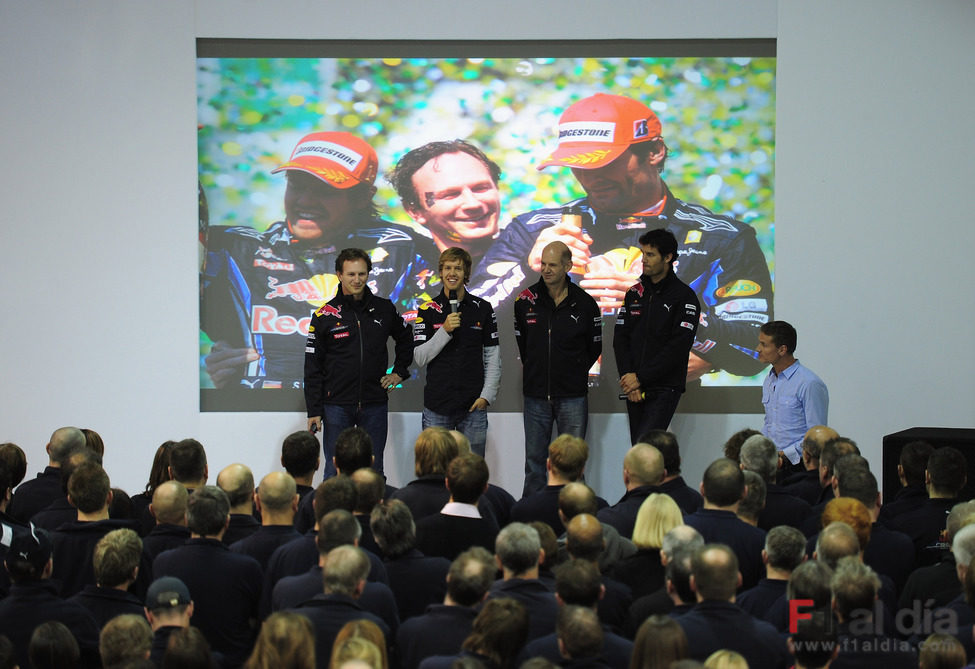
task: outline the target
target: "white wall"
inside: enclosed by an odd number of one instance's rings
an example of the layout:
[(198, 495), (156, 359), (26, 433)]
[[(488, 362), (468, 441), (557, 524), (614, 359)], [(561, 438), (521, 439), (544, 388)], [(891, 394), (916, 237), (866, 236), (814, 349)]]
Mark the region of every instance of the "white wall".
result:
[[(208, 0), (132, 1), (0, 0), (0, 152), (5, 164), (0, 182), (0, 361), (0, 440), (13, 440), (28, 451), (31, 477), (44, 463), (43, 446), (54, 427), (70, 424), (97, 429), (108, 444), (107, 467), (114, 483), (134, 491), (144, 484), (152, 451), (164, 439), (196, 436), (207, 446), (212, 470), (242, 459), (260, 476), (274, 466), (281, 438), (305, 423), (299, 414), (202, 414), (198, 413), (196, 266), (195, 38), (200, 37), (431, 39), (713, 38), (778, 37), (778, 80), (776, 313), (800, 329), (800, 358), (826, 380), (832, 393), (831, 424), (859, 441), (866, 455), (879, 466), (881, 435), (915, 425), (975, 426), (975, 311), (968, 260), (975, 238), (966, 205), (975, 146), (970, 113), (975, 103), (974, 4), (964, 0), (924, 3), (901, 0), (753, 1), (749, 2), (620, 0), (607, 9), (571, 2), (357, 2)], [(696, 481), (729, 432), (759, 422), (759, 416), (678, 416), (673, 426), (681, 439), (688, 478)], [(598, 453), (588, 476), (608, 499), (619, 495), (619, 462), (627, 440), (623, 415), (594, 417), (590, 439)], [(496, 480), (517, 494), (522, 481), (519, 417), (495, 416), (488, 457)], [(419, 428), (417, 415), (393, 418), (387, 465), (394, 483), (407, 481), (413, 468), (408, 445)]]

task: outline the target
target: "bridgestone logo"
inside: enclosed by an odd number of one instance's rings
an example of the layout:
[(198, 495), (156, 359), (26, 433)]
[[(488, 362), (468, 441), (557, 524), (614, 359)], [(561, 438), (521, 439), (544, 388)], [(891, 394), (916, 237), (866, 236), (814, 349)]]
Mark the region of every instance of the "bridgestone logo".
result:
[(616, 123), (611, 122), (586, 121), (588, 122), (570, 122), (559, 125), (559, 143), (566, 142), (597, 142), (604, 143), (613, 141), (615, 134)]
[(302, 156), (315, 155), (332, 161), (343, 166), (351, 171), (356, 169), (363, 157), (359, 154), (343, 146), (329, 142), (316, 141), (303, 143), (297, 147), (292, 157), (292, 160)]

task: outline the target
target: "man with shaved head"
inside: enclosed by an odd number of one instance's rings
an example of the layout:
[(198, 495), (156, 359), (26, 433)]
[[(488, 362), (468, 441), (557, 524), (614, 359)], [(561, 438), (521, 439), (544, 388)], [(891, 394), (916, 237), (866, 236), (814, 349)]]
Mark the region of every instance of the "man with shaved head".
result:
[(46, 447), (49, 460), (47, 467), (32, 480), (26, 481), (17, 488), (7, 509), (7, 514), (20, 521), (27, 522), (35, 514), (63, 495), (61, 480), (61, 469), (70, 455), (86, 446), (86, 437), (80, 429), (73, 427), (63, 427), (54, 431)]
[(623, 468), (623, 480), (626, 492), (616, 505), (599, 511), (598, 517), (601, 522), (611, 525), (624, 537), (631, 538), (638, 510), (643, 501), (653, 492), (657, 492), (657, 488), (662, 482), (666, 473), (663, 462), (663, 457), (659, 450), (649, 444), (637, 443), (624, 455)]
[(785, 479), (782, 483), (783, 487), (787, 492), (796, 496), (812, 505), (817, 503), (822, 490), (819, 478), (820, 455), (824, 446), (827, 442), (840, 436), (834, 429), (824, 425), (817, 425), (807, 429), (802, 442), (802, 460), (803, 471), (795, 473)]
[(226, 466), (217, 476), (217, 486), (225, 492), (230, 502), (230, 523), (223, 537), (223, 542), (228, 546), (255, 533), (261, 525), (253, 515), (254, 505), (254, 479), (253, 474), (247, 466), (239, 463)]
[(746, 493), (744, 474), (737, 463), (727, 458), (719, 458), (706, 469), (701, 485), (701, 492), (704, 499), (703, 508), (685, 518), (685, 523), (699, 531), (706, 542), (721, 542), (729, 546), (736, 553), (743, 582), (742, 589), (754, 587), (765, 573), (761, 555), (765, 542), (765, 531), (744, 522), (736, 516), (738, 505)]
[[(583, 482), (572, 482), (563, 487), (558, 498), (560, 520), (566, 527), (573, 518), (580, 514), (598, 515), (599, 509), (599, 499), (591, 488)], [(606, 572), (621, 559), (637, 552), (637, 548), (628, 537), (623, 537), (611, 524), (601, 522), (604, 544), (604, 549), (599, 561), (600, 571)], [(564, 533), (559, 539), (559, 563), (569, 558), (566, 546), (567, 538)]]
[(294, 478), (285, 472), (272, 472), (262, 479), (254, 499), (261, 516), (261, 527), (254, 533), (231, 544), (230, 551), (254, 557), (261, 565), (262, 569), (266, 569), (270, 557), (276, 548), (300, 536), (293, 526), (293, 521), (298, 505), (299, 498)]
[[(605, 548), (601, 523), (595, 516), (588, 514), (579, 514), (568, 523), (566, 534), (567, 538), (566, 547), (570, 558), (586, 560), (598, 568), (600, 558)], [(598, 604), (598, 615), (603, 624), (619, 629), (624, 626), (629, 608), (632, 602), (632, 592), (630, 587), (605, 575), (601, 575), (601, 583), (605, 592)]]
[(183, 545), (190, 537), (190, 532), (187, 526), (186, 514), (188, 495), (187, 488), (177, 481), (167, 481), (157, 486), (148, 509), (157, 523), (143, 541), (143, 551), (150, 562), (163, 551)]
[(515, 333), (523, 368), (524, 422), (526, 452), (524, 496), (543, 489), (546, 481), (545, 455), (553, 434), (553, 426), (559, 433), (585, 438), (588, 422), (588, 372), (602, 353), (602, 324), (601, 313), (595, 299), (571, 280), (568, 273), (572, 266), (571, 252), (565, 242), (553, 241), (541, 249), (539, 280), (519, 294), (514, 305)]

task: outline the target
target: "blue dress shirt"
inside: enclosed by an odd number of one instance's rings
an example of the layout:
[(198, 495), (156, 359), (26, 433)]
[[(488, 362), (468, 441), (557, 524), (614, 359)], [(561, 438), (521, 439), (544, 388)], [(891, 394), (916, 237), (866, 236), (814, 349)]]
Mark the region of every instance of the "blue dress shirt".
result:
[(828, 391), (826, 385), (815, 373), (804, 367), (797, 360), (778, 375), (771, 369), (763, 384), (762, 400), (765, 411), (763, 434), (774, 442), (793, 465), (801, 459), (803, 437), (812, 426), (827, 424), (828, 404)]

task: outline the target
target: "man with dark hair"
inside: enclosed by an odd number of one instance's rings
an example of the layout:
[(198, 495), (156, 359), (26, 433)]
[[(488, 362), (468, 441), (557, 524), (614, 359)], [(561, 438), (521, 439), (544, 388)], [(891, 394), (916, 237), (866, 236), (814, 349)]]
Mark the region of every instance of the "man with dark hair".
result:
[(362, 528), (359, 546), (377, 555), (382, 555), (382, 551), (374, 539), (370, 523), (370, 515), (374, 507), (382, 502), (384, 498), (385, 486), (383, 477), (371, 468), (367, 467), (351, 472), (350, 477), (356, 487), (356, 503), (353, 513)]
[(772, 366), (763, 384), (763, 402), (765, 413), (765, 419), (762, 432), (775, 443), (778, 449), (793, 467), (794, 471), (801, 471), (801, 452), (803, 438), (811, 426), (827, 424), (828, 408), (828, 392), (825, 383), (814, 373), (800, 364), (794, 353), (797, 341), (796, 328), (784, 321), (769, 321), (761, 326), (758, 336), (759, 361)]
[(142, 542), (135, 531), (131, 529), (118, 529), (105, 534), (95, 545), (93, 557), (95, 583), (89, 585), (69, 599), (85, 607), (91, 613), (101, 629), (110, 620), (116, 616), (124, 614), (142, 615), (142, 602), (127, 591), (136, 580), (142, 559)]
[[(335, 474), (333, 457), (336, 440), (343, 429), (357, 425), (363, 427), (371, 436), (375, 459), (373, 465), (381, 474), (388, 427), (388, 393), (411, 375), (408, 368), (412, 361), (412, 345), (409, 332), (394, 303), (372, 290), (367, 284), (372, 268), (372, 259), (360, 248), (345, 248), (335, 259), (335, 271), (340, 287), (335, 297), (315, 311), (309, 326), (305, 355), (305, 374), (304, 389), (309, 431), (316, 432), (324, 425), (323, 446), (326, 479)], [(387, 373), (388, 364), (387, 339), (395, 341), (395, 358), (391, 372)]]
[(27, 464), (25, 452), (18, 445), (11, 442), (0, 443), (0, 469), (6, 469), (10, 478), (10, 487), (15, 488), (21, 483), (26, 475)]
[[(380, 219), (374, 203), (378, 158), (374, 149), (360, 138), (345, 132), (313, 132), (301, 138), (287, 161), (271, 172), (284, 172), (287, 179), (284, 201), (285, 219), (259, 230), (249, 227), (209, 227), (200, 324), (214, 344), (204, 363), (216, 388), (300, 388), (303, 380), (301, 346), (308, 334), (313, 311), (334, 298), (337, 284), (332, 274), (340, 248), (353, 247), (364, 249), (366, 256), (375, 259), (375, 272), (368, 276), (369, 290), (405, 308), (413, 308), (433, 272), (422, 256), (410, 228)], [(326, 471), (331, 474), (331, 451), (326, 451)]]
[[(510, 520), (529, 523), (536, 520), (544, 522), (550, 526), (558, 537), (565, 529), (558, 512), (558, 500), (560, 492), (566, 485), (580, 479), (589, 456), (589, 450), (586, 441), (580, 437), (562, 433), (548, 447), (548, 457), (545, 464), (547, 484), (543, 489), (525, 496), (511, 507)], [(597, 497), (598, 508), (604, 508), (608, 503)]]
[(819, 477), (820, 456), (826, 442), (841, 436), (833, 429), (824, 425), (817, 425), (809, 428), (803, 438), (802, 445), (802, 460), (803, 470), (786, 476), (782, 482), (783, 489), (812, 505), (818, 504), (822, 489)]
[(825, 562), (813, 559), (804, 562), (794, 569), (787, 582), (785, 594), (781, 597), (768, 609), (763, 618), (772, 625), (783, 635), (790, 630), (790, 600), (802, 599), (811, 600), (811, 609), (815, 611), (827, 611), (831, 617), (831, 599), (830, 580), (832, 576), (832, 569)]
[[(596, 517), (589, 514), (581, 514), (574, 517), (568, 524), (566, 530), (566, 547), (569, 558), (575, 560), (587, 560), (598, 570), (600, 558), (605, 548), (601, 523)], [(601, 621), (606, 625), (615, 629), (622, 629), (630, 606), (633, 600), (631, 587), (605, 575), (601, 575), (603, 590), (597, 609)]]
[(265, 569), (273, 552), (279, 547), (299, 537), (299, 533), (294, 529), (293, 522), (298, 503), (298, 496), (294, 479), (285, 472), (272, 472), (263, 478), (254, 497), (261, 519), (261, 525), (257, 531), (242, 539), (230, 544), (230, 551), (254, 557)]
[[(10, 542), (3, 564), (11, 579), (10, 594), (0, 601), (0, 629), (13, 643), (17, 663), (22, 667), (30, 666), (27, 651), (32, 633), (38, 625), (51, 620), (63, 623), (71, 630), (82, 652), (83, 667), (98, 667), (98, 625), (87, 610), (79, 604), (61, 599), (57, 593), (57, 584), (51, 580), (53, 543), (45, 529), (16, 525), (4, 527), (4, 539)], [(6, 534), (9, 527), (9, 540)]]
[(187, 489), (179, 482), (171, 480), (158, 485), (153, 494), (149, 510), (155, 520), (155, 524), (150, 532), (143, 540), (143, 550), (150, 563), (163, 551), (183, 545), (190, 537), (186, 516), (188, 497)]
[(812, 512), (811, 506), (805, 501), (789, 493), (776, 483), (776, 476), (778, 471), (779, 457), (775, 444), (764, 435), (754, 435), (746, 440), (742, 446), (740, 454), (740, 466), (743, 471), (751, 471), (760, 476), (765, 485), (765, 505), (758, 517), (758, 527), (767, 531), (779, 525), (788, 525), (797, 529), (801, 528), (805, 520)]
[[(525, 288), (528, 272), (538, 272), (541, 252), (551, 241), (563, 241), (571, 250), (576, 271), (581, 272), (580, 287), (593, 292), (605, 314), (618, 308), (636, 278), (638, 237), (650, 229), (665, 227), (681, 244), (673, 250), (675, 261), (679, 256), (678, 278), (686, 284), (696, 286), (701, 304), (706, 305), (690, 359), (681, 361), (688, 382), (713, 369), (724, 369), (733, 374), (752, 375), (761, 370), (751, 349), (757, 326), (771, 317), (772, 293), (768, 268), (752, 228), (728, 216), (722, 216), (676, 198), (661, 178), (667, 154), (661, 123), (656, 114), (642, 102), (616, 95), (596, 94), (568, 106), (560, 118), (558, 147), (538, 168), (553, 166), (568, 167), (588, 196), (561, 207), (545, 208), (519, 216), (506, 226), (472, 281), (472, 290), (496, 305)], [(636, 443), (639, 433), (632, 436), (631, 443)]]
[(604, 633), (596, 614), (591, 608), (571, 605), (561, 606), (557, 622), (557, 642), (563, 659), (563, 666), (577, 667), (588, 667), (592, 669), (608, 668), (615, 665), (606, 664), (600, 655), (603, 649)]
[[(838, 459), (846, 455), (855, 454), (859, 455), (859, 450), (854, 441), (845, 437), (839, 436), (829, 440), (823, 445), (819, 461), (819, 479), (821, 491), (816, 503), (813, 507), (811, 518), (818, 518), (826, 504), (835, 497), (834, 486), (834, 466)], [(811, 533), (807, 531), (807, 535)]]
[[(689, 655), (702, 662), (718, 649), (728, 649), (740, 653), (750, 666), (769, 669), (790, 667), (790, 657), (785, 641), (771, 625), (752, 617), (735, 604), (735, 592), (742, 579), (738, 569), (738, 561), (732, 549), (725, 545), (711, 543), (697, 550), (693, 555), (691, 583), (697, 598), (697, 605), (689, 612), (676, 619), (687, 636)], [(705, 506), (708, 499), (705, 493)]]
[(924, 503), (928, 498), (925, 481), (925, 475), (928, 459), (935, 449), (931, 444), (921, 441), (914, 441), (905, 445), (901, 450), (897, 467), (899, 481), (901, 486), (895, 494), (892, 500), (885, 501), (880, 512), (879, 521), (885, 524), (896, 516), (916, 508)]
[(148, 660), (152, 645), (153, 633), (144, 613), (143, 606), (140, 601), (138, 614), (131, 613), (117, 616), (106, 623), (102, 628), (99, 640), (99, 651), (104, 669), (117, 669), (130, 663)]
[(314, 491), (312, 484), (314, 476), (320, 465), (321, 451), (317, 440), (313, 434), (306, 430), (301, 430), (288, 435), (284, 440), (282, 445), (281, 464), (287, 472), (295, 481), (298, 495), (302, 499), (308, 494)]
[[(607, 507), (600, 508), (601, 498), (597, 497), (592, 489), (583, 482), (577, 481), (565, 485), (559, 492), (558, 502), (560, 520), (564, 527), (568, 525), (575, 516), (582, 514), (589, 514), (598, 517), (598, 513)], [(606, 573), (620, 560), (636, 553), (637, 549), (629, 537), (623, 537), (611, 524), (601, 523), (604, 549), (599, 561), (600, 572)], [(569, 557), (566, 547), (567, 536), (563, 533), (558, 539), (560, 563)]]
[(678, 442), (675, 434), (667, 431), (654, 429), (641, 434), (638, 442), (649, 444), (657, 449), (662, 454), (665, 473), (664, 478), (657, 487), (657, 491), (669, 495), (678, 505), (685, 515), (697, 511), (703, 503), (700, 493), (687, 485), (681, 474), (681, 459)]
[(623, 459), (623, 481), (626, 492), (616, 504), (599, 511), (597, 516), (601, 522), (613, 526), (621, 536), (628, 538), (632, 536), (637, 514), (644, 500), (651, 494), (658, 491), (658, 487), (666, 474), (661, 453), (653, 446), (643, 443), (637, 443), (627, 451)]
[(230, 522), (222, 540), (228, 546), (257, 532), (260, 527), (260, 523), (254, 516), (254, 495), (255, 489), (253, 473), (246, 465), (237, 463), (226, 466), (217, 476), (217, 486), (226, 493), (230, 506)]
[(765, 568), (765, 576), (752, 588), (744, 591), (736, 597), (735, 603), (752, 616), (761, 619), (775, 601), (784, 595), (789, 576), (806, 558), (806, 538), (797, 528), (783, 525), (771, 528), (766, 536), (765, 546), (762, 552), (762, 558)]
[(190, 493), (197, 488), (205, 485), (208, 477), (208, 468), (207, 457), (203, 445), (195, 439), (189, 438), (177, 442), (170, 451), (168, 470), (171, 479), (182, 483)]
[(443, 557), (426, 557), (416, 547), (416, 528), (408, 507), (402, 501), (392, 500), (375, 505), (370, 514), (370, 524), (373, 536), (381, 551), (392, 591), (395, 595), (400, 619), (404, 620), (423, 613), (429, 605), (442, 601), (445, 593), (446, 577), (451, 563)]
[(449, 501), (438, 514), (421, 519), (416, 526), (418, 549), (428, 556), (440, 556), (451, 560), (468, 548), (475, 545), (492, 549), (499, 529), (493, 519), (483, 517), (477, 505), (488, 484), (489, 472), (485, 459), (471, 452), (455, 457), (448, 466), (446, 476), (446, 486), (450, 494)]
[(524, 495), (537, 491), (543, 487), (543, 466), (545, 446), (552, 438), (553, 425), (559, 433), (573, 435), (581, 439), (586, 436), (588, 421), (588, 394), (589, 372), (602, 353), (602, 316), (595, 299), (570, 280), (569, 272), (572, 267), (572, 255), (567, 245), (555, 240), (544, 248), (539, 259), (540, 275), (538, 282), (520, 293), (514, 305), (515, 334), (523, 367), (524, 410), (523, 415), (526, 453)]
[(916, 600), (921, 601), (933, 599), (933, 606), (944, 606), (961, 593), (961, 586), (957, 574), (957, 566), (954, 555), (954, 538), (964, 527), (975, 522), (975, 499), (955, 505), (948, 515), (945, 532), (945, 542), (953, 547), (938, 564), (916, 569), (911, 573), (900, 594), (899, 609), (910, 609)]
[(461, 645), (470, 632), (472, 623), (480, 606), (494, 581), (496, 567), (493, 556), (483, 547), (473, 547), (462, 553), (451, 563), (446, 578), (446, 592), (442, 604), (432, 604), (427, 607), (424, 614), (404, 620), (397, 633), (396, 647), (402, 669), (416, 669), (423, 658), (435, 655), (451, 655), (460, 651)]
[(181, 580), (193, 594), (195, 606), (195, 622), (216, 650), (224, 654), (228, 663), (235, 665), (243, 662), (249, 654), (256, 634), (261, 593), (262, 571), (259, 563), (249, 556), (232, 553), (222, 540), (230, 519), (230, 503), (224, 491), (215, 486), (203, 486), (193, 491), (188, 500), (187, 517), (191, 538), (184, 546), (166, 551), (157, 556), (153, 564), (153, 577), (173, 576)]
[(735, 553), (741, 573), (743, 590), (750, 588), (758, 583), (763, 571), (761, 555), (765, 541), (765, 532), (742, 521), (735, 515), (739, 502), (745, 495), (744, 475), (735, 462), (725, 457), (712, 462), (705, 471), (701, 485), (701, 492), (704, 499), (704, 508), (685, 518), (685, 523), (699, 531), (706, 542), (721, 542), (729, 546)]
[(470, 294), (465, 287), (470, 277), (472, 260), (467, 250), (457, 247), (443, 249), (439, 259), (439, 270), (443, 286), (439, 295), (420, 306), (413, 326), (414, 358), (419, 367), (426, 366), (422, 419), (422, 428), (436, 426), (458, 430), (466, 436), (474, 453), (484, 456), (488, 423), (486, 408), (496, 400), (501, 374), (501, 359), (496, 316), (490, 303)]
[(675, 275), (673, 267), (677, 257), (677, 240), (668, 229), (653, 229), (639, 237), (643, 263), (643, 275), (626, 293), (615, 324), (613, 345), (622, 394), (626, 396), (631, 441), (636, 444), (638, 436), (651, 429), (667, 429), (683, 392), (688, 371), (688, 360), (700, 319), (698, 295)]
[(39, 473), (35, 479), (26, 481), (17, 487), (8, 507), (7, 512), (11, 517), (25, 523), (63, 494), (60, 468), (64, 465), (71, 454), (84, 448), (86, 444), (84, 433), (80, 429), (73, 427), (63, 427), (54, 431), (46, 447), (49, 462), (43, 472)]
[(925, 483), (928, 495), (928, 500), (911, 511), (902, 514), (887, 522), (887, 526), (891, 529), (903, 532), (909, 536), (914, 543), (917, 562), (918, 566), (929, 566), (937, 563), (949, 547), (942, 542), (941, 535), (945, 528), (947, 516), (953, 506), (959, 501), (958, 497), (967, 480), (967, 463), (964, 455), (958, 450), (949, 446), (934, 449), (928, 459), (925, 474)]
[(77, 520), (77, 508), (68, 500), (68, 483), (75, 470), (83, 464), (89, 462), (101, 465), (101, 457), (85, 446), (72, 452), (63, 463), (60, 469), (62, 496), (56, 499), (43, 509), (32, 516), (29, 521), (36, 526), (53, 532), (65, 524)]
[(487, 599), (510, 597), (522, 603), (528, 611), (530, 624), (528, 639), (533, 640), (550, 633), (555, 627), (558, 610), (558, 605), (553, 595), (538, 578), (539, 566), (544, 557), (537, 531), (528, 525), (515, 522), (508, 525), (498, 533), (495, 548), (495, 557), (498, 568), (503, 571), (503, 578), (492, 586)]

